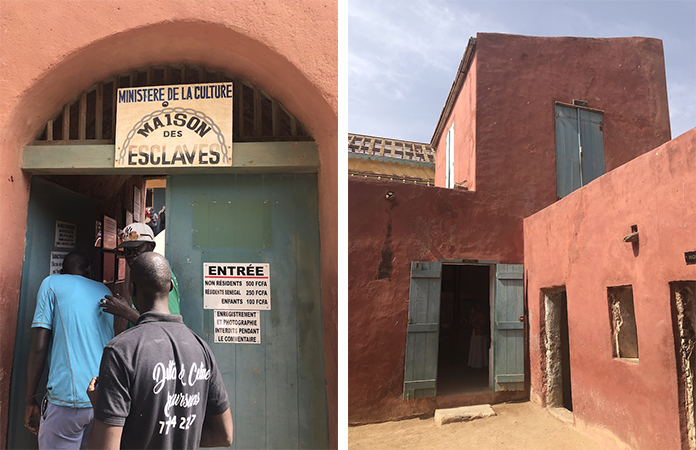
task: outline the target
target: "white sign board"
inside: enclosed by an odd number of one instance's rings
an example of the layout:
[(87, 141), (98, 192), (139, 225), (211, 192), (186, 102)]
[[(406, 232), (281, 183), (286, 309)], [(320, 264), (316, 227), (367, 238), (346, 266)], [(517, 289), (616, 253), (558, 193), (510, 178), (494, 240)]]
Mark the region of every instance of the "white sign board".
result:
[(232, 166), (233, 83), (229, 82), (220, 83), (124, 88), (118, 90), (115, 147), (115, 167), (129, 168), (148, 167), (193, 167)]
[(56, 221), (55, 234), (55, 241), (54, 246), (58, 248), (75, 248), (76, 244), (76, 224), (60, 221)]
[(66, 256), (70, 252), (58, 252), (52, 251), (50, 261), (50, 275), (60, 274), (62, 268), (63, 262)]
[(215, 322), (214, 331), (214, 343), (248, 343), (257, 344), (261, 343), (260, 322), (259, 311), (214, 310), (214, 318)]
[(270, 263), (204, 263), (203, 289), (204, 309), (251, 310), (271, 310), (270, 285)]

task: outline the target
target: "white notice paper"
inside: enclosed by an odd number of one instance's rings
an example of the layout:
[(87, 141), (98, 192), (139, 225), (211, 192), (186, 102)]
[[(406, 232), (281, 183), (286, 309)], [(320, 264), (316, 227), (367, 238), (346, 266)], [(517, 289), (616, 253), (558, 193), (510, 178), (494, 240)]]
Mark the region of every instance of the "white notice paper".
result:
[(56, 221), (55, 235), (55, 239), (54, 246), (60, 248), (75, 248), (76, 244), (76, 224), (60, 221)]
[(214, 343), (240, 343), (257, 344), (261, 343), (259, 311), (214, 310), (215, 329), (214, 330)]
[(256, 310), (271, 310), (270, 267), (270, 263), (204, 263), (203, 289), (204, 309)]

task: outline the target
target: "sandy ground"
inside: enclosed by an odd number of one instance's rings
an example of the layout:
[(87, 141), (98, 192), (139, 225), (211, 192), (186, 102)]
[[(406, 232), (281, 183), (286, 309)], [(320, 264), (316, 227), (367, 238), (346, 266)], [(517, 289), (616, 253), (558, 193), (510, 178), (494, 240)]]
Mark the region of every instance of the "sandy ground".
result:
[(537, 405), (529, 402), (492, 405), (497, 416), (472, 421), (450, 424), (440, 427), (436, 426), (432, 418), (424, 419), (415, 419), (350, 427), (348, 431), (349, 449), (353, 450), (370, 449), (473, 449), (479, 450), (490, 449), (531, 450), (606, 450), (595, 442), (577, 431), (570, 425), (562, 422)]

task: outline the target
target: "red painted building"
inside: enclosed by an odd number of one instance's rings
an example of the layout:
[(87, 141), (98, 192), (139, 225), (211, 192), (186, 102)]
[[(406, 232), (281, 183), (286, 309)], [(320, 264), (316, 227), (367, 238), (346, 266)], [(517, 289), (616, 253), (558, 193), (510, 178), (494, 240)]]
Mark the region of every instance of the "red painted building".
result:
[[(601, 186), (605, 174), (667, 142), (670, 134), (662, 41), (645, 38), (551, 38), (482, 33), (469, 42), (431, 142), (436, 152), (436, 188), (372, 181), (349, 180), (349, 420), (354, 424), (396, 419), (432, 412), (436, 408), (528, 397), (530, 385), (541, 392), (536, 343), (532, 298), (525, 264), (529, 252), (522, 221), (567, 196), (572, 197), (592, 186)], [(485, 337), (489, 367), (478, 368), (470, 356), (478, 351), (478, 313), (486, 310)], [(602, 420), (589, 420), (587, 426), (606, 427)], [(602, 192), (611, 198), (622, 193)]]

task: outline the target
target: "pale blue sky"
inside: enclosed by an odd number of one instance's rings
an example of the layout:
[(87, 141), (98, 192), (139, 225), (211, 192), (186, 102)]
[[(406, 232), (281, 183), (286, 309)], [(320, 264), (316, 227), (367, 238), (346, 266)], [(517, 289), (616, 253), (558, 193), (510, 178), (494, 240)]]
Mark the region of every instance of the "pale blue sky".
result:
[(542, 36), (615, 37), (642, 36), (662, 39), (664, 47), (672, 136), (675, 137), (696, 126), (696, 0), (656, 1), (612, 0), (608, 1), (578, 0), (572, 2), (551, 0), (541, 1), (373, 0), (348, 0), (348, 98), (348, 132), (423, 142), (430, 140), (469, 38), (476, 36), (477, 31)]

